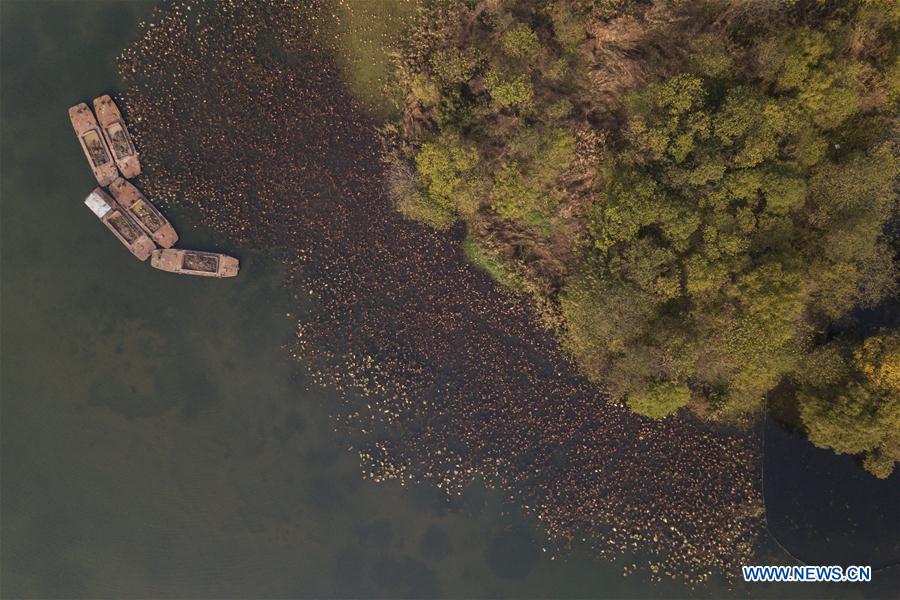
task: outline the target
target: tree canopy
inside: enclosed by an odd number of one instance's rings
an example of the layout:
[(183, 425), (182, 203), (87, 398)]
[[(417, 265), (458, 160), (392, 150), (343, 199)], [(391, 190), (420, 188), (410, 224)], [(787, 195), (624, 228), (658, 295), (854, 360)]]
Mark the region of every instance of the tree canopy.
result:
[(876, 476), (884, 478), (890, 475), (896, 462), (900, 460), (900, 359), (900, 335), (896, 331), (872, 335), (859, 345), (843, 340), (836, 340), (812, 353), (807, 375), (798, 395), (801, 418), (811, 441), (817, 446), (831, 448), (837, 452), (864, 455), (864, 466)]
[[(897, 199), (900, 12), (893, 3), (873, 1), (759, 3), (587, 3), (574, 0), (534, 3), (523, 1), (453, 7), (443, 4), (424, 9), (422, 23), (398, 59), (398, 84), (407, 91), (404, 115), (393, 130), (391, 158), (398, 208), (408, 216), (440, 228), (462, 219), (471, 241), (533, 283), (527, 287), (553, 307), (562, 340), (585, 374), (640, 414), (661, 419), (685, 406), (708, 418), (735, 421), (760, 411), (768, 391), (785, 379), (808, 379), (809, 362), (832, 344), (856, 307), (873, 307), (897, 294)], [(807, 380), (797, 397), (812, 442), (866, 457), (866, 466), (881, 476), (896, 457), (896, 394), (877, 381), (892, 379), (892, 358), (844, 360), (846, 376), (829, 384)], [(867, 357), (892, 339), (891, 333), (856, 343)]]

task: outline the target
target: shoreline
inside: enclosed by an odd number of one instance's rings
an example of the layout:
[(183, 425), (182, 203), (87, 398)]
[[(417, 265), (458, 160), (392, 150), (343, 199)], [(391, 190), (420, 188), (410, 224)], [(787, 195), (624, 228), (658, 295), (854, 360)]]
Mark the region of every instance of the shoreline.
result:
[[(154, 197), (192, 206), (214, 227), (240, 240), (281, 247), (292, 267), (287, 284), (297, 295), (316, 297), (318, 309), (300, 328), (297, 353), (322, 382), (373, 406), (370, 414), (346, 414), (343, 425), (357, 432), (377, 429), (394, 433), (359, 451), (362, 468), (368, 478), (425, 481), (453, 491), (480, 476), (503, 488), (565, 545), (593, 527), (599, 555), (621, 555), (639, 548), (661, 556), (660, 576), (683, 566), (685, 579), (703, 581), (712, 565), (728, 573), (751, 556), (763, 499), (758, 484), (762, 459), (754, 432), (734, 433), (697, 424), (684, 417), (654, 423), (609, 403), (577, 374), (552, 337), (538, 325), (525, 302), (504, 295), (489, 278), (464, 261), (455, 240), (404, 220), (388, 203), (381, 181), (380, 149), (373, 122), (356, 111), (326, 53), (309, 48), (303, 76), (275, 64), (215, 97), (213, 83), (199, 84), (202, 61), (224, 39), (241, 48), (210, 77), (215, 82), (242, 68), (256, 46), (247, 45), (262, 25), (226, 19), (225, 28), (194, 48), (178, 21), (185, 16), (177, 11), (163, 17), (154, 39), (137, 41), (123, 63), (143, 72), (167, 72), (157, 53), (163, 47), (177, 47), (186, 63), (186, 82), (157, 96), (133, 79), (125, 104), (139, 116), (138, 140), (147, 148), (168, 129), (180, 131), (167, 153), (182, 159), (175, 168), (170, 157), (146, 152), (150, 173), (147, 184)], [(233, 114), (246, 116), (252, 136), (228, 139)], [(305, 28), (311, 24), (283, 23), (275, 8), (267, 26)], [(264, 115), (247, 114), (248, 98), (266, 109)], [(205, 113), (196, 106), (201, 97), (219, 108)], [(691, 549), (688, 555), (672, 554), (686, 540)], [(279, 164), (277, 181), (266, 176)], [(206, 155), (194, 151), (201, 139)]]

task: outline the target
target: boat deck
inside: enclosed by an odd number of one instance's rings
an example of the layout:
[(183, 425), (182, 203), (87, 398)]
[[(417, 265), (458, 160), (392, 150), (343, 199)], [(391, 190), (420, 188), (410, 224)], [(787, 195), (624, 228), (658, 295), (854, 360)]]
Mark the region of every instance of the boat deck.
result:
[(68, 112), (72, 126), (76, 133), (79, 142), (97, 181), (103, 187), (108, 186), (118, 175), (118, 171), (109, 150), (98, 123), (90, 109), (84, 102), (69, 108)]
[(173, 227), (159, 210), (142, 194), (138, 188), (123, 178), (118, 178), (110, 185), (110, 190), (117, 201), (137, 223), (156, 243), (165, 248), (170, 248), (177, 242), (178, 236)]
[(139, 157), (120, 111), (109, 95), (104, 95), (94, 99), (93, 104), (95, 113), (106, 142), (111, 151), (117, 167), (124, 177), (130, 179), (137, 177), (141, 172)]

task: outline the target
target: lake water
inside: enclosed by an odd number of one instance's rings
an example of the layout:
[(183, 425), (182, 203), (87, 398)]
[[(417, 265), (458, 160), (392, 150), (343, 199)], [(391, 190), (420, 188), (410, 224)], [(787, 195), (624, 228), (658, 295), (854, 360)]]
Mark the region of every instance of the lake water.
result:
[[(134, 259), (81, 203), (95, 183), (70, 127), (66, 107), (118, 89), (113, 59), (136, 33), (136, 22), (149, 14), (150, 5), (134, 2), (4, 2), (1, 9), (2, 131), (0, 194), (2, 198), (2, 364), (2, 451), (0, 593), (3, 597), (260, 597), (317, 596), (582, 597), (783, 596), (888, 595), (890, 578), (863, 587), (767, 586), (729, 590), (720, 581), (693, 591), (676, 583), (654, 584), (637, 575), (623, 578), (620, 565), (597, 561), (579, 549), (558, 561), (541, 552), (540, 533), (494, 493), (477, 487), (451, 502), (431, 487), (373, 483), (363, 479), (347, 440), (334, 433), (329, 415), (337, 397), (316, 387), (288, 359), (294, 324), (304, 308), (288, 303), (277, 261), (236, 247), (206, 231), (191, 213), (168, 211), (186, 246), (235, 252), (242, 260), (242, 274), (235, 280), (211, 281), (160, 273)], [(787, 561), (773, 549), (773, 560)]]

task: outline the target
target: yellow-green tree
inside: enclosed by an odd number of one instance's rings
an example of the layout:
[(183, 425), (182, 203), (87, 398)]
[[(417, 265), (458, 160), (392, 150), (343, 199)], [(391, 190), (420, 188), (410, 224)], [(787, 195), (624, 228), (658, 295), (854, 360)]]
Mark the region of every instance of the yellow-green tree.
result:
[(798, 394), (801, 418), (811, 441), (818, 446), (831, 449), (839, 453), (862, 455), (865, 468), (880, 478), (889, 477), (900, 457), (900, 334), (894, 332), (871, 336), (851, 352), (849, 347), (841, 348), (847, 356), (839, 381), (820, 381), (817, 371), (806, 374), (807, 382)]

